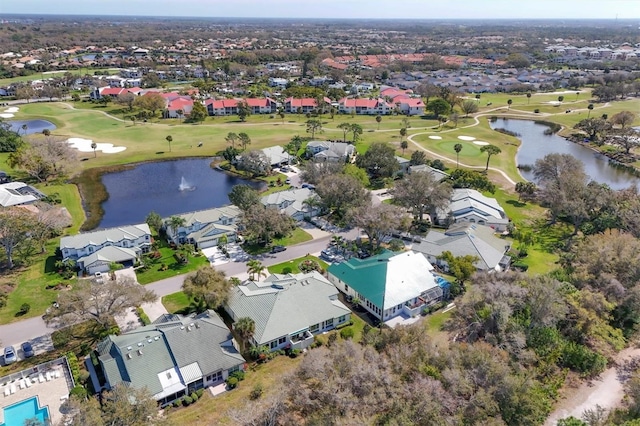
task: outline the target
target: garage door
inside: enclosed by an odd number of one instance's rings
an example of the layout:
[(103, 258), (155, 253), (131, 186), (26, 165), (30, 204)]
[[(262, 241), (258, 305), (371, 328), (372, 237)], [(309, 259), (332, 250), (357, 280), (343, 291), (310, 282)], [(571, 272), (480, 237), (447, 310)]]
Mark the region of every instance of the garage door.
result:
[(109, 269), (109, 264), (103, 263), (97, 263), (93, 264), (87, 268), (87, 272), (91, 275), (95, 274), (97, 272), (108, 272), (110, 268)]
[(211, 240), (200, 242), (198, 244), (199, 249), (202, 249), (216, 246), (217, 244), (217, 239), (213, 239), (215, 240)]

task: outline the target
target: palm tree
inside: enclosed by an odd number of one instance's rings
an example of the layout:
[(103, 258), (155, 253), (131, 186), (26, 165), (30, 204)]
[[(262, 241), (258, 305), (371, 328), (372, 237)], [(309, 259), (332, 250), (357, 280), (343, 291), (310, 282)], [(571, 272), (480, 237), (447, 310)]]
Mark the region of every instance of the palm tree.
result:
[(233, 132), (229, 132), (225, 138), (225, 141), (230, 144), (232, 148), (235, 148), (235, 144), (238, 140), (238, 138), (239, 138), (237, 134)]
[(264, 271), (266, 268), (260, 261), (253, 259), (247, 262), (247, 264), (248, 270), (246, 271), (250, 274), (250, 278), (252, 281), (255, 279), (255, 275), (258, 275), (258, 279), (262, 276), (266, 277), (267, 276), (265, 272)]
[(174, 239), (177, 235), (177, 233), (178, 229), (186, 224), (186, 220), (182, 217), (178, 216), (171, 216), (168, 223), (169, 227), (172, 231)]
[(587, 108), (588, 110), (588, 119), (589, 117), (591, 112), (594, 108), (594, 104), (592, 103), (590, 103)]
[(255, 324), (254, 320), (248, 317), (241, 317), (234, 325), (234, 329), (236, 333), (241, 340), (242, 348), (244, 352), (247, 344), (254, 335), (255, 331)]
[(238, 134), (238, 138), (242, 146), (243, 151), (245, 151), (247, 146), (247, 145), (251, 144), (251, 140), (247, 133), (242, 132)]
[(381, 120), (382, 122), (382, 117), (381, 115), (377, 115), (375, 119), (378, 124), (378, 129), (379, 131)]
[(513, 102), (512, 99), (508, 99), (507, 104), (508, 104), (508, 108), (510, 111), (510, 106), (511, 106)]
[(558, 96), (558, 102), (562, 103), (564, 99), (564, 96), (560, 95), (562, 96)]
[(459, 168), (459, 154), (463, 147), (462, 144), (458, 143), (454, 145), (454, 149), (456, 153), (457, 157), (457, 164), (456, 168)]
[(486, 152), (488, 156), (485, 171), (489, 170), (488, 169), (490, 159), (492, 155), (496, 155), (501, 153), (501, 149), (499, 147), (489, 144), (491, 145), (486, 145), (481, 147), (480, 150), (482, 152)]
[(528, 100), (528, 106), (530, 102), (530, 99), (532, 95), (531, 93), (527, 93), (526, 96)]
[(169, 134), (166, 138), (166, 139), (169, 144), (169, 150), (171, 153), (171, 143), (173, 140), (172, 136), (170, 135)]
[(343, 122), (338, 125), (337, 128), (341, 129), (343, 132), (343, 142), (346, 142), (346, 138), (347, 134), (351, 131), (351, 124), (347, 122)]
[(94, 158), (97, 157), (96, 148), (97, 150), (97, 143), (92, 141), (91, 146), (92, 150), (93, 148), (94, 154)]

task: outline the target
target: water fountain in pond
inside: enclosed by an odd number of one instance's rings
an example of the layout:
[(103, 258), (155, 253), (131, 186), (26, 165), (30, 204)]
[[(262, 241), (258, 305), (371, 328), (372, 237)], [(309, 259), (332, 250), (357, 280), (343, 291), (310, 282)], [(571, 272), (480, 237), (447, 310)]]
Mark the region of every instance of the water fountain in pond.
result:
[(187, 191), (192, 191), (196, 189), (197, 188), (193, 185), (190, 185), (183, 176), (181, 179), (181, 182), (179, 186), (179, 190), (182, 192)]

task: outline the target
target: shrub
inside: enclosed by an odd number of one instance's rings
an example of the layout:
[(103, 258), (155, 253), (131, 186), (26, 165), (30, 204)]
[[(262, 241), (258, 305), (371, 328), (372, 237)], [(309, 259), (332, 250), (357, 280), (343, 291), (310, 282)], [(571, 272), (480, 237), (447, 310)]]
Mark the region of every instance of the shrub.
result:
[(258, 384), (255, 384), (251, 392), (250, 393), (250, 399), (252, 400), (256, 400), (260, 398), (262, 396), (263, 392), (263, 387), (260, 383), (256, 383)]
[(317, 336), (314, 336), (314, 342), (312, 345), (312, 347), (319, 347), (325, 345), (326, 345), (327, 341), (326, 340), (323, 336), (319, 335), (315, 335)]
[(229, 377), (226, 381), (227, 386), (231, 389), (233, 389), (237, 387), (238, 385), (238, 379), (234, 377)]
[(337, 335), (336, 333), (331, 333), (328, 338), (327, 346), (331, 347), (336, 341), (338, 336)]
[(82, 386), (81, 385), (77, 385), (70, 391), (70, 395), (78, 398), (83, 400), (87, 397), (88, 393), (86, 389)]
[(200, 398), (202, 397), (204, 393), (204, 389), (199, 389), (195, 392), (199, 399)]
[(230, 374), (229, 377), (231, 377), (235, 378), (239, 381), (243, 381), (245, 378), (245, 372), (241, 370), (239, 370)]
[(292, 268), (290, 267), (284, 267), (282, 271), (282, 274), (288, 274), (292, 273)]
[(193, 401), (193, 402), (197, 402), (199, 398), (195, 391), (193, 392), (192, 392), (190, 396)]
[(303, 261), (299, 264), (299, 268), (302, 273), (308, 273), (312, 271), (318, 271), (321, 269), (320, 265), (316, 261), (309, 259)]
[(0, 296), (0, 308), (5, 307), (7, 302), (8, 295), (4, 293), (1, 293)]
[(141, 307), (137, 307), (136, 310), (136, 314), (137, 314), (142, 325), (145, 326), (151, 324), (150, 318), (148, 316)]
[(30, 304), (26, 303), (23, 303), (20, 307), (18, 314), (23, 315), (29, 312), (31, 307), (30, 308)]
[(172, 404), (173, 406), (173, 407), (177, 408), (182, 404), (182, 400), (181, 399), (177, 399), (175, 400), (174, 400)]
[(537, 107), (535, 110), (534, 108), (534, 113), (536, 113), (536, 114), (540, 112), (540, 111)]
[(185, 396), (182, 401), (184, 406), (187, 406), (193, 403), (193, 401), (191, 397), (189, 396)]
[(294, 358), (298, 357), (301, 352), (300, 349), (292, 349), (289, 353), (289, 357), (292, 358)]
[(593, 351), (585, 346), (572, 342), (570, 342), (564, 345), (560, 359), (561, 365), (577, 371), (584, 374), (592, 377), (597, 375), (604, 371), (607, 362), (605, 357)]
[(71, 372), (75, 383), (79, 383), (80, 381), (80, 368), (78, 360), (76, 355), (72, 352), (68, 352), (66, 355)]
[(340, 330), (340, 334), (341, 338), (346, 340), (351, 339), (354, 337), (355, 333), (353, 328), (351, 327), (346, 327)]

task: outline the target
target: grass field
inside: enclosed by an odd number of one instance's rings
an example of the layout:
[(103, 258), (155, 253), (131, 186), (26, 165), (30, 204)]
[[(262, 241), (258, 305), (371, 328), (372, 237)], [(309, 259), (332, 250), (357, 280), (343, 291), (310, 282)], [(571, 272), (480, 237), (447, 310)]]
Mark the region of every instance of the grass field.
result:
[[(174, 276), (188, 273), (196, 270), (202, 266), (209, 265), (209, 261), (204, 255), (194, 256), (189, 256), (189, 260), (187, 264), (179, 263), (174, 255), (177, 251), (165, 246), (158, 249), (162, 256), (145, 271), (136, 273), (139, 284), (146, 284)], [(166, 269), (162, 271), (162, 265), (166, 265)]]
[(169, 313), (175, 313), (189, 306), (191, 302), (189, 298), (184, 292), (180, 291), (160, 298), (162, 303)]
[(31, 81), (63, 76), (65, 73), (70, 72), (71, 74), (80, 76), (88, 74), (93, 75), (95, 71), (106, 72), (109, 74), (114, 74), (120, 69), (116, 68), (88, 68), (84, 67), (84, 68), (38, 73), (30, 74), (32, 75), (0, 79), (0, 86), (9, 85), (13, 83), (20, 82)]
[(320, 259), (314, 256), (309, 255), (274, 265), (267, 268), (270, 273), (275, 274), (283, 274), (288, 268), (289, 272), (287, 273), (300, 273), (299, 267), (300, 263), (306, 260), (311, 260), (317, 262), (322, 268), (324, 270), (328, 269), (328, 264)]

